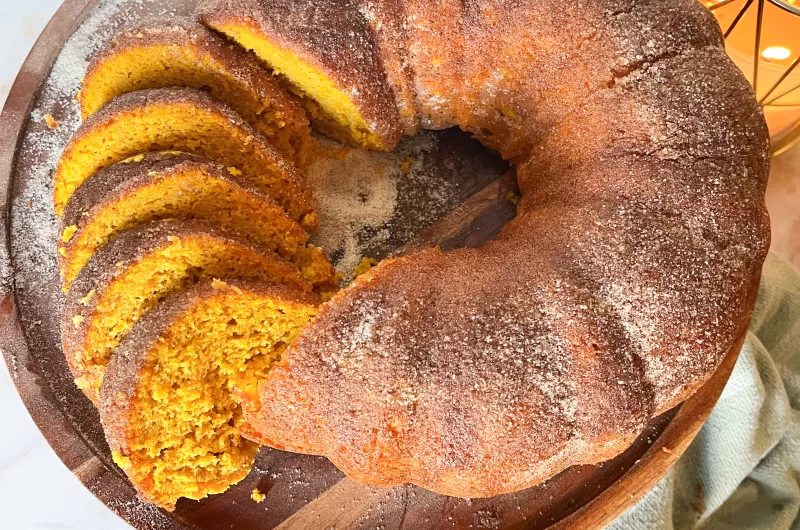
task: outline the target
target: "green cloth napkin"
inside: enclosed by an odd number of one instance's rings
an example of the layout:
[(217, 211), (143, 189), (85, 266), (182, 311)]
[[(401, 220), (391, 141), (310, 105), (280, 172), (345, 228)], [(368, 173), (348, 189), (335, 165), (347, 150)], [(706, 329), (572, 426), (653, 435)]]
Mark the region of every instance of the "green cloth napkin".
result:
[(690, 529), (800, 529), (800, 346), (800, 273), (788, 262), (770, 253), (764, 265), (759, 293), (748, 335), (730, 379), (708, 420), (687, 450), (664, 478), (640, 501), (606, 528), (611, 530)]

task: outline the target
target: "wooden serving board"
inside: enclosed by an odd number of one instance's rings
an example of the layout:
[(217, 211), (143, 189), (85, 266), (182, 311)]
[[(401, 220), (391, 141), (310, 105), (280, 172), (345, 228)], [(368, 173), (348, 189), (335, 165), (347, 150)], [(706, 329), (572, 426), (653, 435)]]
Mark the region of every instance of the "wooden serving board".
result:
[[(66, 0), (37, 42), (12, 89), (0, 119), (0, 202), (3, 216), (2, 245), (0, 249), (0, 347), (22, 399), (52, 448), (89, 490), (133, 526), (140, 529), (249, 529), (377, 528), (388, 529), (461, 528), (601, 528), (641, 497), (680, 456), (705, 421), (728, 379), (744, 338), (745, 329), (715, 375), (689, 401), (653, 420), (639, 439), (622, 455), (601, 465), (572, 467), (541, 486), (496, 498), (467, 500), (442, 496), (411, 485), (389, 489), (367, 488), (348, 479), (324, 458), (299, 455), (265, 448), (260, 451), (254, 469), (246, 479), (227, 492), (199, 501), (180, 500), (174, 513), (166, 513), (138, 500), (122, 472), (111, 461), (96, 410), (74, 385), (61, 353), (58, 321), (63, 298), (58, 285), (55, 247), (56, 225), (52, 207), (52, 169), (66, 141), (78, 123), (74, 92), (86, 66), (85, 59), (124, 20), (148, 14), (188, 14), (192, 0)], [(428, 133), (430, 137), (418, 161), (419, 185), (404, 186), (401, 178), (395, 179), (395, 208), (385, 228), (396, 229), (381, 245), (366, 249), (371, 256), (380, 258), (437, 244), (445, 248), (479, 245), (494, 235), (514, 214), (514, 206), (506, 197), (516, 189), (513, 171), (502, 161), (459, 130)], [(267, 494), (264, 503), (255, 503), (249, 496), (254, 487)], [(424, 197), (436, 195), (446, 181), (449, 194), (427, 204)], [(61, 125), (51, 130), (42, 116), (50, 113)]]

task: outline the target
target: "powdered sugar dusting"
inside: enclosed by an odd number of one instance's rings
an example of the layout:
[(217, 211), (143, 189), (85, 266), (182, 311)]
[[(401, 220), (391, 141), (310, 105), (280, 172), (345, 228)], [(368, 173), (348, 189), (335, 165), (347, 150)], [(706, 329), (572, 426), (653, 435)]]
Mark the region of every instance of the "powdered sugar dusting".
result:
[[(9, 223), (10, 256), (0, 256), (0, 275), (5, 285), (14, 284), (17, 306), (28, 347), (18, 358), (8, 357), (11, 370), (19, 385), (47, 385), (50, 389), (30, 391), (30, 395), (44, 395), (46, 400), (29, 402), (42, 410), (31, 411), (36, 418), (60, 419), (64, 414), (70, 424), (42, 425), (49, 441), (59, 454), (74, 459), (76, 439), (80, 439), (80, 453), (86, 445), (109, 469), (113, 468), (95, 409), (75, 386), (59, 346), (59, 321), (62, 296), (58, 284), (56, 244), (57, 222), (53, 209), (52, 192), (52, 176), (61, 153), (80, 122), (79, 108), (75, 99), (90, 56), (105, 43), (121, 24), (155, 9), (155, 0), (106, 0), (98, 3), (63, 46), (39, 89), (17, 153), (15, 172), (12, 177)], [(128, 517), (133, 521), (142, 521), (140, 527), (152, 527), (158, 519), (131, 497), (131, 506), (143, 513), (140, 518)], [(26, 68), (38, 69), (42, 64), (26, 63)]]
[[(24, 209), (26, 213), (12, 214), (12, 252), (23, 267), (17, 267), (17, 281), (24, 285), (41, 285), (41, 281), (54, 279), (57, 274), (56, 243), (57, 222), (53, 213), (52, 176), (59, 158), (70, 138), (80, 124), (80, 113), (75, 97), (78, 92), (91, 55), (105, 43), (124, 20), (137, 14), (144, 4), (143, 0), (128, 2), (124, 0), (108, 0), (101, 3), (68, 40), (55, 61), (35, 107), (31, 113), (28, 132), (23, 141), (19, 157), (24, 161), (31, 161), (27, 184), (13, 200), (12, 212)], [(53, 116), (59, 123), (52, 129), (46, 122), (45, 115)]]
[(364, 256), (382, 258), (388, 250), (410, 240), (445, 213), (457, 203), (457, 186), (450, 180), (434, 173), (454, 170), (445, 166), (437, 170), (431, 158), (439, 147), (439, 136), (431, 132), (423, 132), (402, 141), (393, 152), (386, 153), (344, 148), (330, 140), (319, 138), (328, 153), (310, 166), (307, 172), (307, 180), (314, 192), (320, 216), (320, 230), (311, 237), (313, 243), (324, 248), (346, 281), (352, 280), (353, 270)]
[(350, 150), (341, 160), (330, 157), (324, 158), (312, 164), (307, 170), (307, 179), (315, 193), (320, 219), (320, 229), (312, 238), (313, 242), (331, 254), (339, 253), (340, 257), (335, 261), (336, 269), (350, 279), (353, 270), (363, 255), (362, 233), (370, 230), (373, 234), (369, 240), (380, 242), (385, 236), (385, 231), (380, 230), (393, 216), (397, 201), (397, 178), (400, 173), (399, 163), (391, 153), (376, 155), (360, 150)]

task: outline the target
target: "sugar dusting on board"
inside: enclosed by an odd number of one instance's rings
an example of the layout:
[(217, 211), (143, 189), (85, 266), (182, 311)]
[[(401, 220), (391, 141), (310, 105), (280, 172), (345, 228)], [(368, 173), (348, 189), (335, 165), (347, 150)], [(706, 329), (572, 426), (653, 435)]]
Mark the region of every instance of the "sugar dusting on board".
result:
[(75, 99), (91, 55), (108, 40), (120, 24), (111, 20), (123, 20), (137, 13), (145, 3), (141, 0), (132, 2), (121, 0), (109, 0), (100, 3), (67, 41), (55, 61), (31, 115), (27, 133), (21, 147), (20, 160), (31, 160), (27, 185), (13, 201), (11, 210), (24, 208), (29, 210), (25, 215), (12, 215), (12, 253), (17, 261), (27, 266), (17, 268), (15, 279), (18, 285), (31, 287), (41, 285), (43, 280), (54, 279), (57, 273), (56, 244), (57, 222), (53, 212), (52, 189), (52, 175), (63, 149), (80, 123), (79, 109)]
[[(48, 441), (63, 455), (65, 451), (75, 462), (93, 453), (109, 469), (113, 469), (96, 411), (74, 384), (59, 347), (59, 316), (63, 300), (58, 284), (56, 244), (57, 222), (53, 211), (52, 178), (59, 157), (80, 122), (78, 105), (74, 99), (86, 70), (90, 56), (106, 42), (121, 24), (153, 10), (150, 0), (106, 0), (98, 3), (64, 45), (40, 87), (21, 140), (11, 187), (9, 261), (3, 259), (2, 268), (13, 265), (13, 271), (0, 270), (4, 284), (14, 284), (17, 306), (30, 353), (19, 358), (7, 356), (10, 371), (23, 392), (23, 385), (41, 385), (44, 380), (49, 388), (45, 393), (46, 399), (26, 403), (34, 417), (58, 418), (63, 413), (85, 443), (73, 448), (75, 433), (66, 425), (48, 430)], [(152, 527), (165, 519), (155, 509), (152, 514), (144, 514), (142, 527)], [(48, 57), (46, 53), (34, 54), (24, 68), (33, 71), (47, 66), (33, 61)], [(35, 383), (21, 373), (26, 370), (35, 372)], [(142, 505), (130, 492), (125, 492), (131, 504)], [(27, 391), (39, 396), (41, 389)], [(20, 75), (30, 75), (30, 71), (23, 70)]]
[(363, 257), (380, 258), (390, 249), (410, 240), (455, 205), (456, 186), (446, 179), (431, 175), (431, 167), (427, 160), (439, 148), (438, 135), (429, 131), (402, 140), (392, 152), (382, 153), (344, 148), (329, 139), (319, 139), (325, 154), (308, 168), (307, 180), (314, 192), (320, 216), (320, 229), (310, 239), (325, 250), (346, 282), (352, 279), (354, 270)]

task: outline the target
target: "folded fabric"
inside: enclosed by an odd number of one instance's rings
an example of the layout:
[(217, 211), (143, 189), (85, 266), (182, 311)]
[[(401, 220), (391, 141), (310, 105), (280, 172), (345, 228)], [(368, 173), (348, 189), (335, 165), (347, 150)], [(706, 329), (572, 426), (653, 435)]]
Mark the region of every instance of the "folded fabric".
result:
[(747, 338), (729, 381), (709, 418), (691, 445), (665, 477), (635, 505), (606, 528), (610, 530), (756, 529), (772, 530), (800, 529), (800, 335), (800, 273), (788, 262), (770, 253), (764, 266), (758, 297)]

